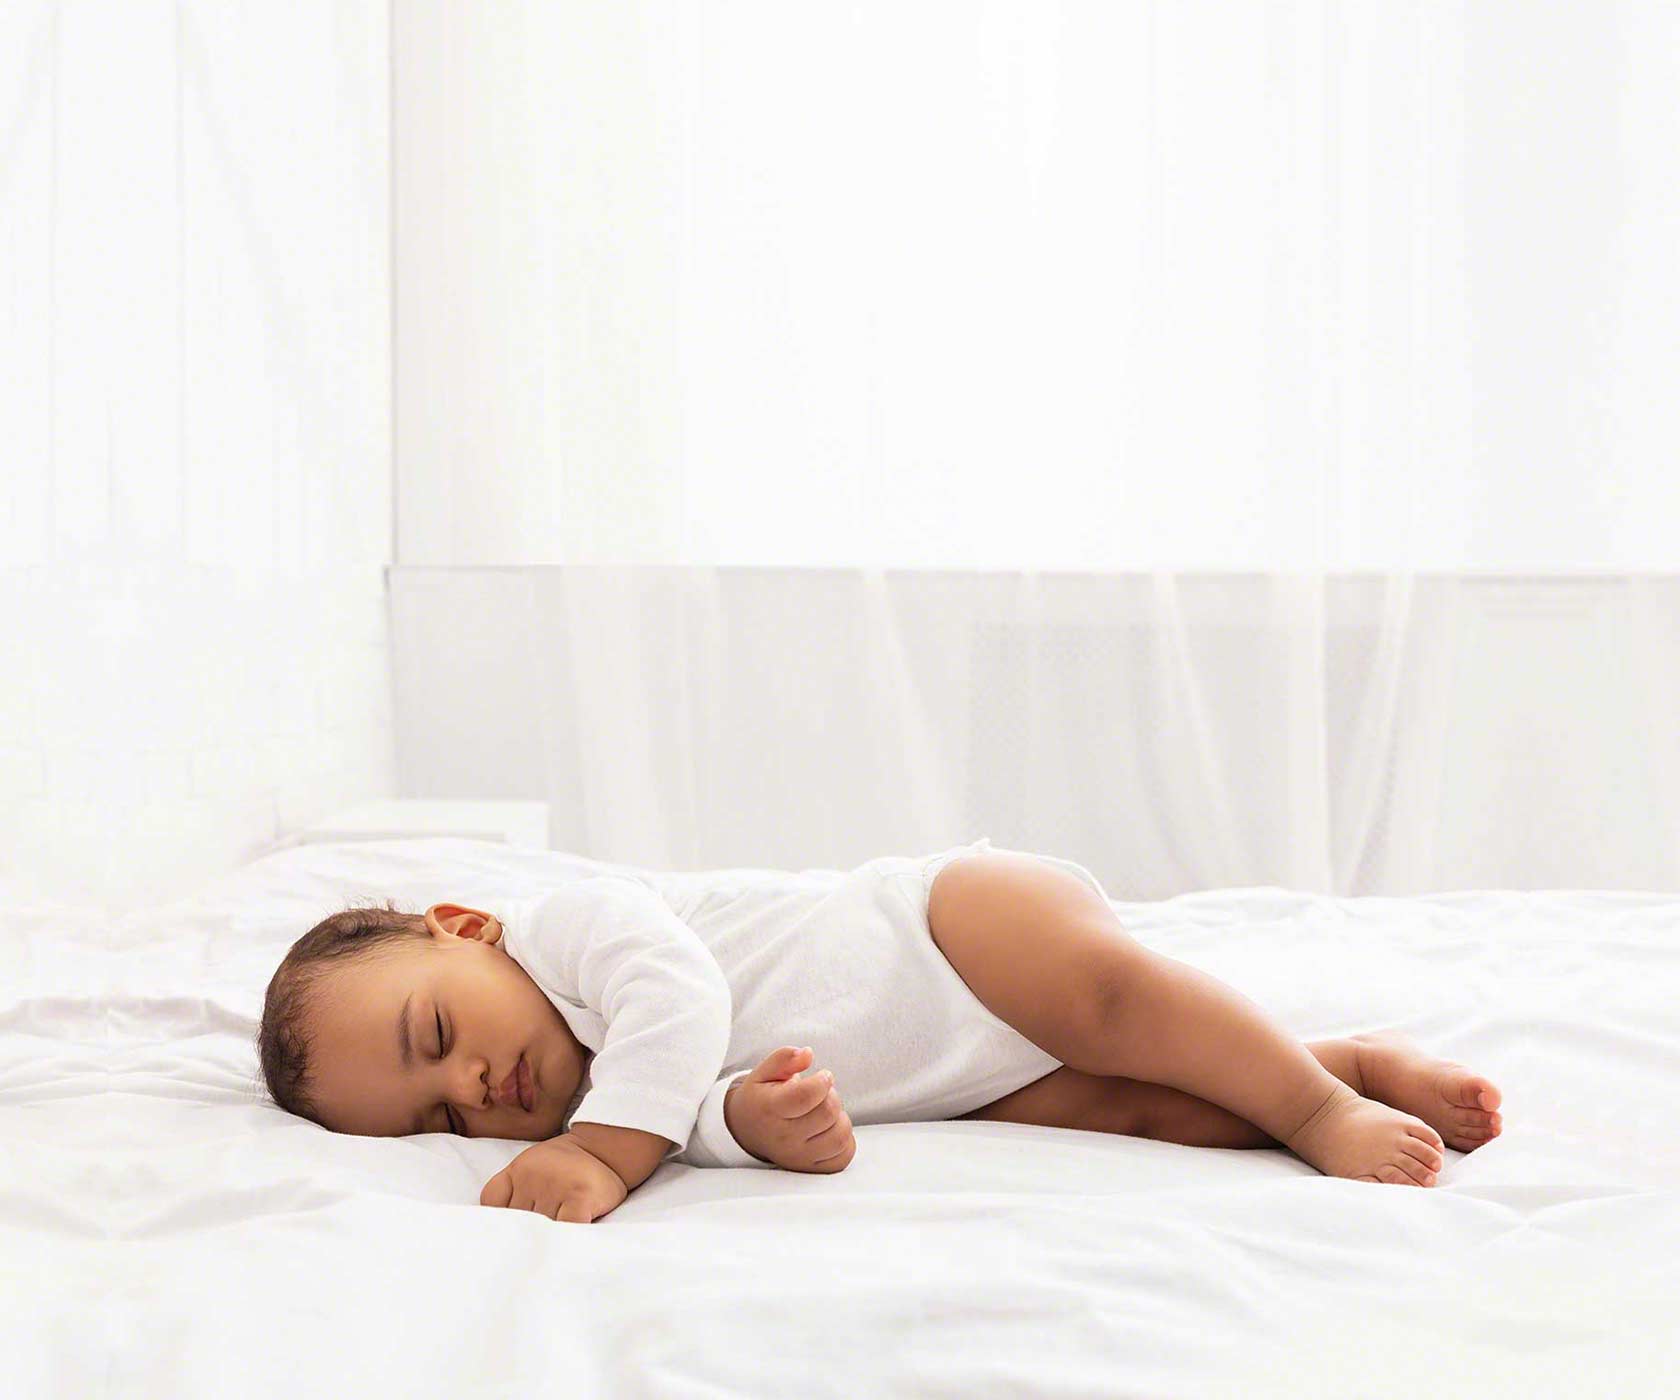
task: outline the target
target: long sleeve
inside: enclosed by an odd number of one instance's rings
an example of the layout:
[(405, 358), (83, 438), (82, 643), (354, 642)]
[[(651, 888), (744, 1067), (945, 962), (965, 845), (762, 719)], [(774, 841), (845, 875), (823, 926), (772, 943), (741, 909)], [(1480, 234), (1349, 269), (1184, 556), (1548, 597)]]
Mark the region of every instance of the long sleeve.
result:
[(591, 1017), (580, 1013), (587, 1006), (605, 1022), (590, 1067), (590, 1086), (569, 1120), (641, 1129), (672, 1140), (664, 1159), (678, 1155), (688, 1142), (703, 1105), (720, 1074), (730, 1041), (732, 1005), (729, 984), (709, 949), (654, 891), (629, 877), (606, 875), (585, 878), (533, 901), (508, 950), (558, 1004), (576, 1030), (583, 1023), (586, 1045)]
[(688, 1164), (705, 1167), (774, 1167), (772, 1163), (761, 1161), (738, 1143), (728, 1127), (724, 1112), (724, 1101), (730, 1087), (751, 1071), (739, 1071), (720, 1078), (712, 1087), (701, 1106), (693, 1133), (679, 1159)]

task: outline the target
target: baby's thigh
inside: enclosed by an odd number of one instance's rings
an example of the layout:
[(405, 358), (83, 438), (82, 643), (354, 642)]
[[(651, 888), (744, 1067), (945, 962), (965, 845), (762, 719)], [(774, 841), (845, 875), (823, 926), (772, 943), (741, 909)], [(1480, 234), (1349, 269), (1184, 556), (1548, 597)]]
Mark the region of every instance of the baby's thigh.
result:
[(1002, 1098), (959, 1116), (964, 1119), (1021, 1123), (1141, 1136), (1136, 1098), (1126, 1091), (1135, 1081), (1108, 1076), (1090, 1075), (1065, 1065)]
[(994, 850), (959, 856), (938, 872), (928, 892), (927, 923), (932, 940), (972, 993), (994, 1015), (1064, 1065), (1095, 1073), (1113, 1059), (1108, 1041), (1112, 1006), (1139, 950), (1104, 897), (1077, 876), (1030, 853)]

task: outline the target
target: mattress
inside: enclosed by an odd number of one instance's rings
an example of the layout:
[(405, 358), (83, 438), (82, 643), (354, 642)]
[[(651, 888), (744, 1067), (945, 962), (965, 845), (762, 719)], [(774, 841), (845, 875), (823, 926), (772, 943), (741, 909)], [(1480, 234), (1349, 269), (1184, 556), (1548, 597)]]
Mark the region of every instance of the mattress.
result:
[[(374, 1139), (335, 1134), (278, 1110), (263, 1093), (253, 1040), (266, 981), (287, 946), (322, 915), (353, 901), (484, 903), (619, 865), (468, 839), (305, 845), (269, 855), (173, 903), (112, 920), (14, 902), (0, 1026), (5, 1117), (0, 1328), (10, 1394), (187, 1396), (331, 1394), (764, 1396), (1619, 1395), (1664, 1393), (1680, 1369), (1680, 1015), (1680, 896), (1655, 893), (1478, 891), (1405, 898), (1332, 898), (1271, 887), (1223, 889), (1113, 907), (1138, 941), (1229, 981), (1304, 1041), (1391, 1026), (1495, 1079), (1504, 1093), (1504, 1135), (1468, 1155), (1449, 1150), (1437, 1188), (1406, 1188), (1328, 1179), (1285, 1151), (1197, 1148), (1067, 1129), (969, 1121), (864, 1125), (850, 1167), (832, 1176), (666, 1164), (610, 1216), (586, 1226), (477, 1205), (481, 1185), (527, 1144), (446, 1136)], [(825, 878), (842, 872), (735, 870), (674, 875), (676, 884)]]

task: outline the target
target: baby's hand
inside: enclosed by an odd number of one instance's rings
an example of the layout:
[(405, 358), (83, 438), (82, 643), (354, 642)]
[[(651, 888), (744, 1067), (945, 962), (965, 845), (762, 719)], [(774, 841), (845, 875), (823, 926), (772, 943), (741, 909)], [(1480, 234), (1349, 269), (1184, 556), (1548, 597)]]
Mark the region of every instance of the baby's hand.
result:
[(610, 1213), (628, 1197), (624, 1181), (614, 1170), (567, 1135), (533, 1144), (487, 1181), (481, 1193), (480, 1205), (531, 1210), (559, 1222), (591, 1223)]
[(828, 1071), (805, 1078), (796, 1077), (813, 1062), (809, 1048), (781, 1047), (726, 1093), (724, 1111), (726, 1123), (738, 1143), (755, 1156), (796, 1172), (834, 1173), (843, 1170), (855, 1156), (855, 1141), (849, 1116), (844, 1112)]

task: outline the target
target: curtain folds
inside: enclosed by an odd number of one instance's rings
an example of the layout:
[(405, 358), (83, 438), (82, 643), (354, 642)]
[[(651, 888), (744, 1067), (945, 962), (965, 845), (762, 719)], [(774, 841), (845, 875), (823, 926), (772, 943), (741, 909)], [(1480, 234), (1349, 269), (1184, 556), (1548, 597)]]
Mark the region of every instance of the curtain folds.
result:
[(1220, 575), (575, 566), (508, 570), (395, 568), (391, 571), (400, 791), (407, 796), (543, 797), (553, 805), (552, 845), (594, 858), (671, 869), (848, 867), (880, 853), (930, 851), (984, 834), (1000, 845), (1065, 854), (1088, 864), (1118, 896), (1151, 900), (1194, 889), (1271, 885), (1343, 895), (1395, 895), (1463, 889), (1673, 888), (1680, 883), (1680, 752), (1672, 722), (1680, 701), (1680, 580), (1674, 576)]
[(399, 562), (1118, 571), (1666, 570), (1680, 519), (1676, 219), (1680, 214), (1680, 9), (1665, 0), (1518, 7), (1438, 0), (1383, 7), (1343, 1), (873, 0), (846, 6), (766, 0), (630, 0), (611, 6), (444, 6), (393, 0)]
[[(1347, 894), (1542, 887), (1672, 888), (1680, 874), (1677, 601), (1680, 259), (1674, 258), (1680, 155), (1680, 8), (1655, 0), (1596, 6), (1180, 0), (938, 0), (832, 6), (764, 0), (446, 7), (392, 0), (397, 344), (396, 692), (406, 794), (548, 796), (557, 846), (606, 859), (678, 868), (829, 865), (972, 839), (1068, 853), (1135, 899), (1258, 883)], [(422, 664), (447, 644), (495, 679), (450, 694)]]

